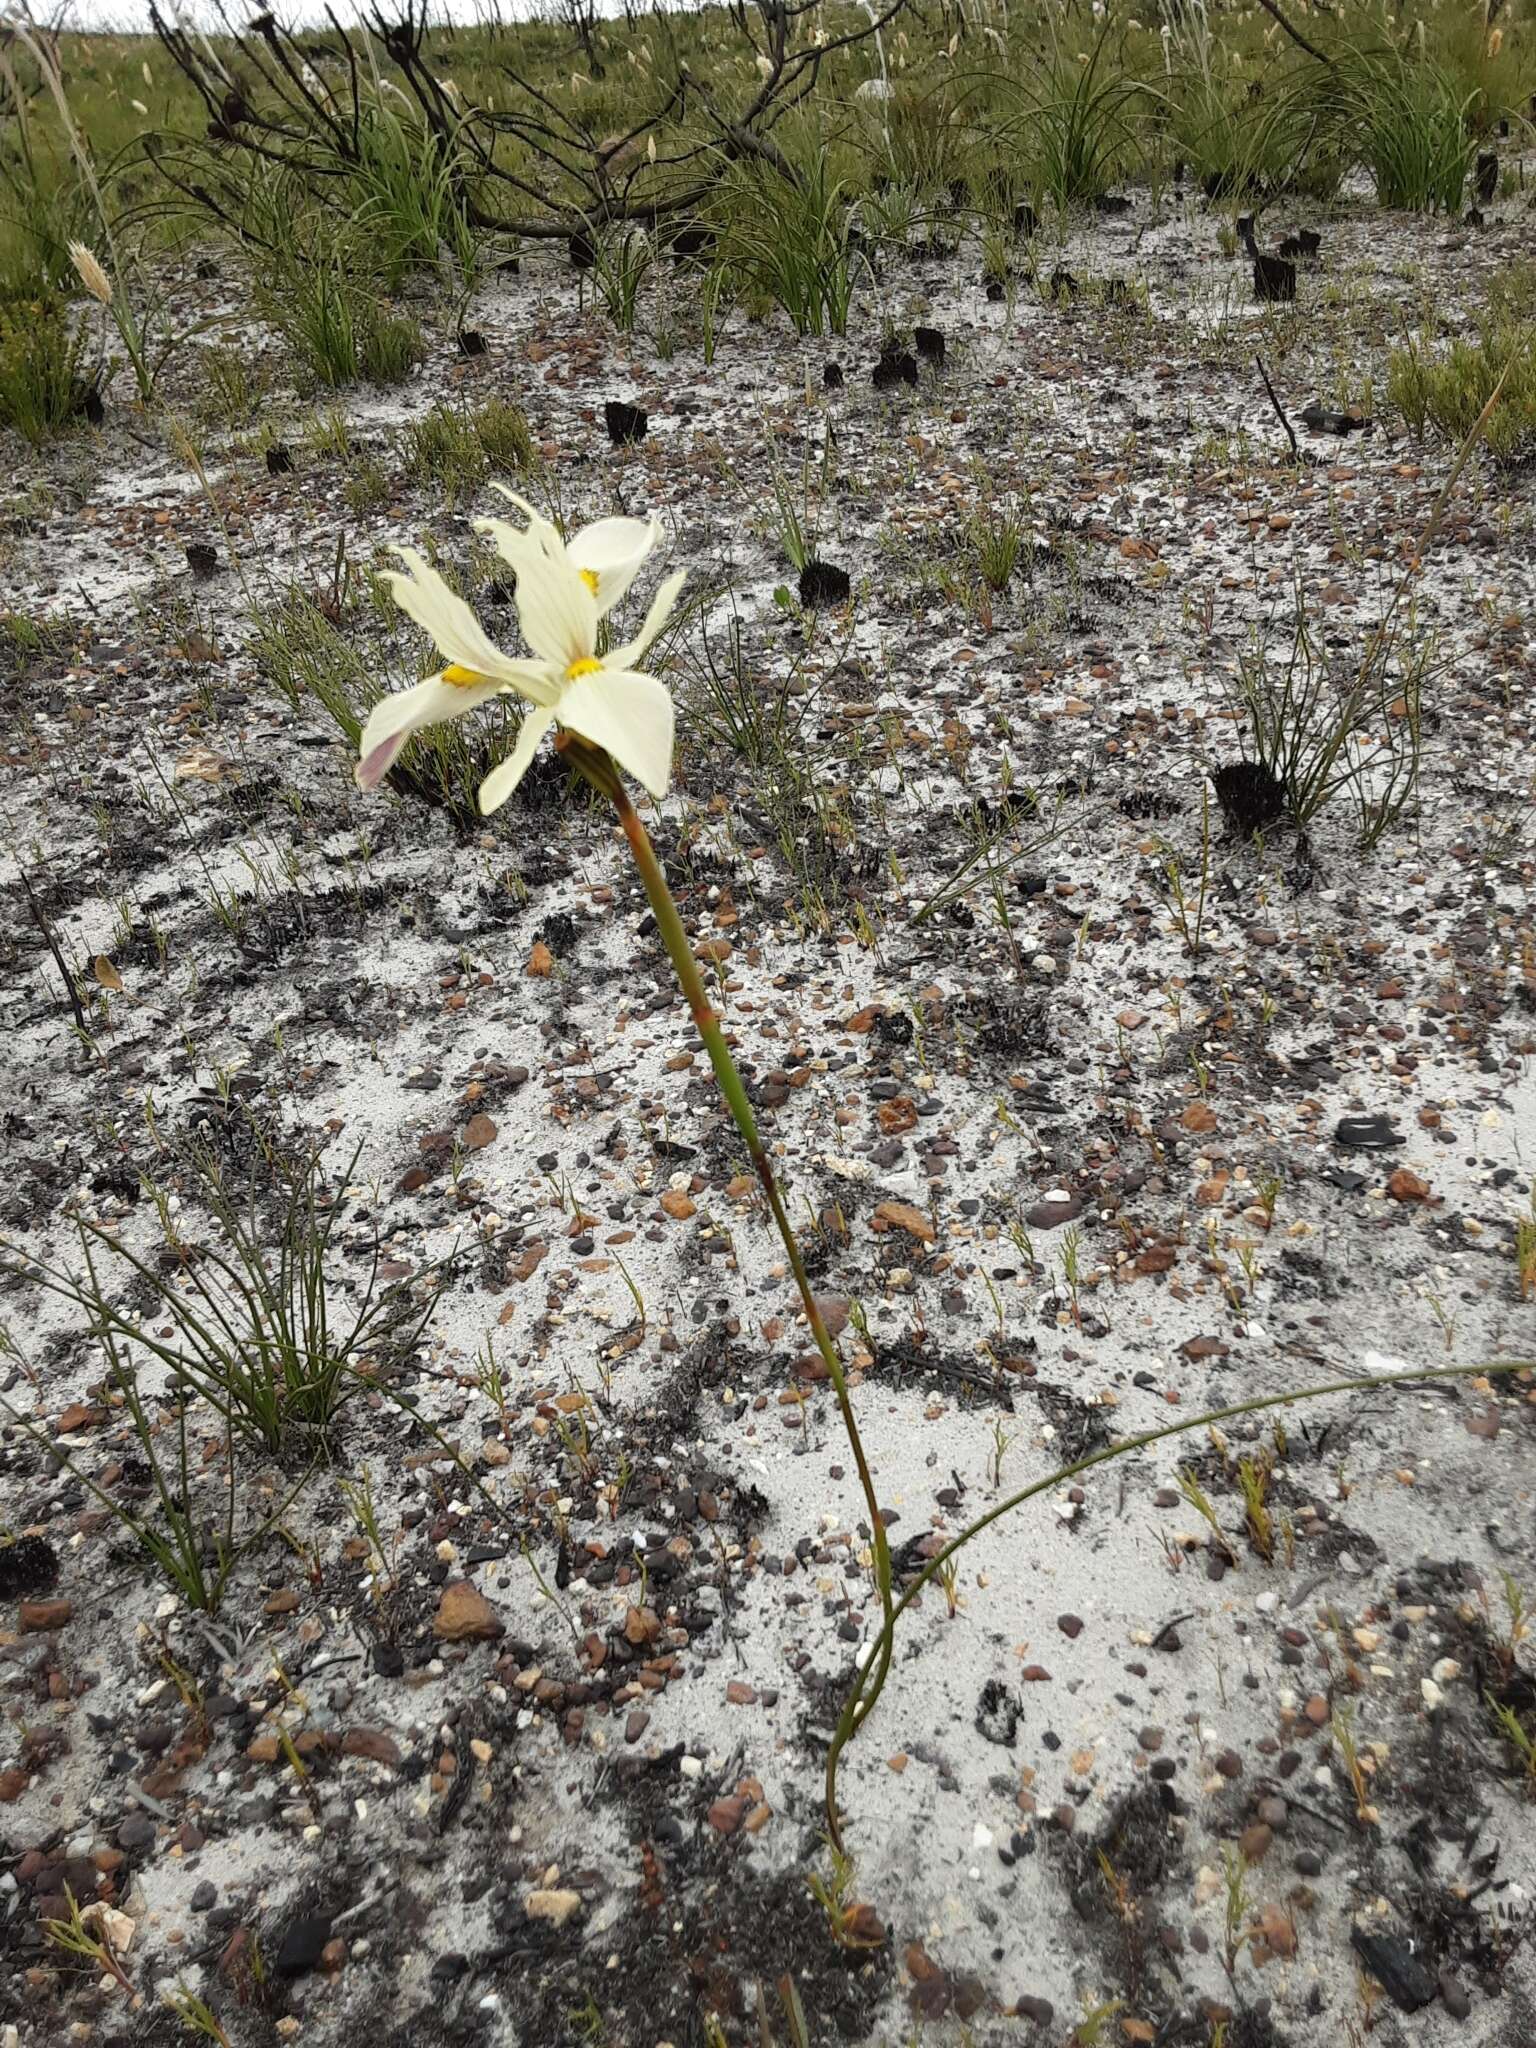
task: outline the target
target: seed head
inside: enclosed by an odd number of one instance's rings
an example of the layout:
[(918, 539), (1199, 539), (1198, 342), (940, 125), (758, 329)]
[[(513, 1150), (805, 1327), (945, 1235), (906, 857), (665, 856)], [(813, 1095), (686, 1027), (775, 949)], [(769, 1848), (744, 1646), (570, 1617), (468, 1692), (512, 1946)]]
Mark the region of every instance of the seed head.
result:
[(113, 298), (112, 284), (94, 253), (82, 243), (72, 241), (69, 245), (69, 255), (85, 289), (103, 305), (110, 305)]

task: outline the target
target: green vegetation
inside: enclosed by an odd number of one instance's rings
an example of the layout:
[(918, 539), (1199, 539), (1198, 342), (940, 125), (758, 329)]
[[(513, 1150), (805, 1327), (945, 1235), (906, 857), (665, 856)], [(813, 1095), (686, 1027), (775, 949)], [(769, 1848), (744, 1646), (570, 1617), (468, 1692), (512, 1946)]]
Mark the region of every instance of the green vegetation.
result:
[(527, 422), (520, 409), (510, 402), (494, 400), (468, 411), (447, 403), (438, 404), (406, 432), (404, 455), (406, 473), (416, 481), (433, 486), (451, 506), (461, 493), (473, 490), (490, 476), (515, 476), (533, 466), (534, 452)]
[[(876, 278), (876, 252), (979, 236), (988, 278), (1011, 279), (1013, 208), (1026, 199), (1050, 219), (1137, 181), (1166, 194), (1176, 170), (1215, 206), (1236, 211), (1334, 191), (1351, 167), (1366, 171), (1384, 207), (1461, 209), (1477, 155), (1508, 121), (1521, 134), (1536, 73), (1536, 40), (1523, 16), (1490, 24), (1481, 5), (1417, 6), (1388, 18), (1354, 1), (1286, 33), (1268, 15), (1183, 13), (1164, 26), (1075, 4), (1013, 11), (966, 35), (897, 7), (877, 20), (852, 5), (797, 19), (765, 57), (727, 9), (704, 9), (637, 39), (620, 23), (585, 23), (586, 68), (572, 73), (568, 32), (553, 23), (521, 26), (515, 78), (495, 29), (459, 30), (441, 44), (417, 23), (386, 43), (364, 29), (300, 48), (274, 27), (266, 62), (248, 64), (231, 37), (15, 37), (0, 55), (0, 306), (14, 309), (0, 340), (0, 420), (37, 439), (70, 423), (71, 240), (96, 250), (121, 302), (102, 302), (137, 342), (164, 310), (139, 283), (146, 265), (220, 238), (307, 385), (323, 389), (403, 378), (434, 337), (456, 334), (468, 292), (527, 237), (571, 236), (608, 321), (625, 334), (649, 325), (662, 355), (693, 322), (711, 359), (726, 309), (780, 313), (801, 335), (842, 334), (854, 290)], [(249, 397), (211, 354), (212, 409), (231, 420)], [(1450, 373), (1466, 389), (1456, 416), (1476, 407), (1476, 367), (1462, 349)], [(15, 307), (37, 305), (42, 339), (17, 341)], [(154, 367), (130, 346), (142, 402), (156, 398)], [(1524, 430), (1510, 421), (1489, 437), (1513, 450)]]
[(1390, 355), (1387, 394), (1419, 439), (1431, 434), (1456, 443), (1466, 438), (1502, 381), (1499, 399), (1484, 428), (1485, 443), (1496, 460), (1508, 463), (1526, 461), (1536, 451), (1536, 282), (1528, 267), (1492, 292), (1490, 306), (1470, 333), (1458, 334), (1440, 349), (1432, 333), (1419, 333)]
[(0, 427), (12, 426), (30, 442), (38, 443), (56, 434), (83, 411), (84, 388), (81, 376), (85, 345), (83, 332), (73, 327), (59, 305), (45, 301), (37, 305), (0, 305)]

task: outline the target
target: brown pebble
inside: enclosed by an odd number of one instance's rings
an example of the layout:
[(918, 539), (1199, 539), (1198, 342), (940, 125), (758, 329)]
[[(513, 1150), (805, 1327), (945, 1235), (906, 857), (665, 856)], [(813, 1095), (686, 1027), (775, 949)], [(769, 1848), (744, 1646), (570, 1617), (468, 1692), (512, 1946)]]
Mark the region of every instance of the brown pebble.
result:
[(1239, 1838), (1239, 1849), (1246, 1861), (1253, 1865), (1262, 1861), (1268, 1852), (1273, 1840), (1273, 1831), (1262, 1823), (1254, 1823), (1243, 1830)]
[(1082, 1632), (1084, 1624), (1080, 1617), (1070, 1613), (1059, 1616), (1057, 1625), (1061, 1632), (1074, 1641)]
[(54, 1631), (63, 1627), (71, 1618), (73, 1610), (69, 1599), (23, 1601), (20, 1606), (19, 1619), (21, 1633)]
[(723, 1835), (733, 1834), (741, 1825), (752, 1803), (745, 1795), (737, 1794), (718, 1799), (709, 1806), (707, 1817), (710, 1825)]
[(504, 1633), (504, 1626), (485, 1596), (467, 1581), (455, 1581), (444, 1587), (433, 1623), (433, 1635), (440, 1641), (483, 1641), (495, 1639)]
[(393, 1767), (400, 1765), (401, 1754), (394, 1740), (382, 1731), (359, 1726), (348, 1729), (342, 1736), (341, 1746), (343, 1755), (371, 1760)]

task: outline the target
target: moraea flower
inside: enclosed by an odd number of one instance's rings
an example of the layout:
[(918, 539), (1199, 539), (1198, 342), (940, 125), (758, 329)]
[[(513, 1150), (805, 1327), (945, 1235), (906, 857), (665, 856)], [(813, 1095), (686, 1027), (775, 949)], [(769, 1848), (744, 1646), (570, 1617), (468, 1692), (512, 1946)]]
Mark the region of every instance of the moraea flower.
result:
[(529, 705), (512, 752), (480, 784), (479, 807), (487, 816), (505, 802), (521, 781), (545, 732), (555, 723), (604, 750), (656, 798), (664, 795), (670, 778), (675, 713), (667, 687), (638, 667), (674, 608), (684, 577), (680, 571), (664, 580), (635, 639), (599, 655), (599, 622), (627, 592), (661, 535), (658, 522), (610, 517), (581, 529), (569, 542), (521, 500), (513, 500), (528, 517), (524, 529), (499, 520), (478, 521), (516, 573), (516, 607), (531, 658), (508, 656), (493, 644), (470, 608), (414, 549), (397, 550), (406, 569), (388, 574), (396, 602), (432, 636), (446, 665), (416, 687), (389, 695), (373, 707), (361, 737), (357, 781), (364, 790), (377, 786), (410, 736), (426, 726), (465, 715), (496, 696), (515, 693)]

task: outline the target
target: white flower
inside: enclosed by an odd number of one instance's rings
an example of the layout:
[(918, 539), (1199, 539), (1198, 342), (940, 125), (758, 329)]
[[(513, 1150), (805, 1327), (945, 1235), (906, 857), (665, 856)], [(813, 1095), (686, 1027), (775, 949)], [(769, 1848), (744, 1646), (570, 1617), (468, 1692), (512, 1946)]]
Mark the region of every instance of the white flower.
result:
[(426, 726), (464, 715), (500, 694), (518, 694), (528, 705), (514, 749), (480, 784), (479, 807), (487, 816), (507, 800), (524, 775), (543, 734), (556, 722), (602, 749), (658, 799), (669, 785), (675, 714), (666, 685), (637, 668), (673, 610), (685, 576), (678, 571), (660, 585), (636, 639), (598, 655), (598, 623), (626, 593), (661, 535), (658, 522), (611, 517), (583, 528), (568, 541), (521, 500), (514, 500), (528, 517), (526, 529), (497, 520), (478, 521), (516, 572), (519, 625), (533, 658), (510, 658), (491, 642), (471, 610), (415, 550), (399, 549), (405, 571), (388, 573), (396, 600), (433, 638), (446, 663), (437, 674), (374, 705), (362, 735), (356, 779), (365, 790), (377, 786), (410, 736)]

